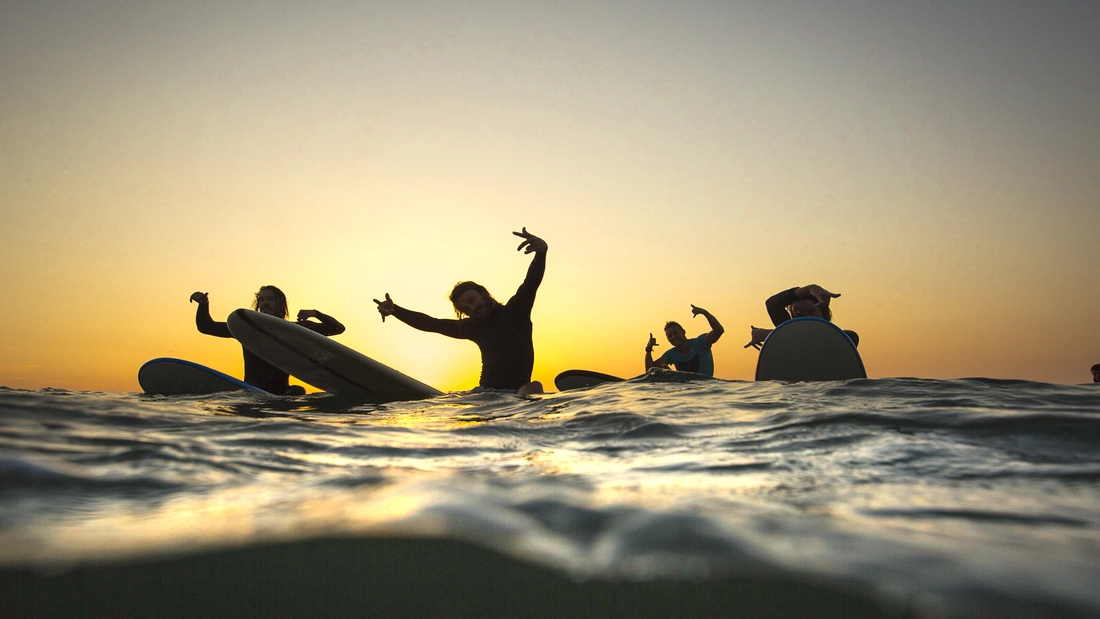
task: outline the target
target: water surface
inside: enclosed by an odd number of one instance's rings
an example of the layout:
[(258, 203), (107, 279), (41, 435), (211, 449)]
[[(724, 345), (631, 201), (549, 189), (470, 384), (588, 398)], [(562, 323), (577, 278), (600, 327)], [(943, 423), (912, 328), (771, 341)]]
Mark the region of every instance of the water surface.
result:
[[(444, 563), (488, 556), (478, 570), (542, 570), (507, 592), (518, 600), (538, 598), (536, 582), (561, 579), (561, 587), (610, 587), (607, 594), (665, 590), (673, 608), (726, 612), (714, 600), (772, 608), (778, 597), (798, 614), (815, 615), (829, 595), (849, 596), (881, 616), (1097, 616), (1100, 607), (1100, 387), (979, 379), (954, 380), (884, 379), (831, 383), (677, 382), (675, 373), (659, 372), (646, 378), (576, 391), (526, 397), (498, 394), (452, 394), (430, 400), (369, 406), (320, 394), (281, 399), (242, 393), (189, 397), (0, 388), (0, 565), (6, 578), (37, 591), (65, 590), (65, 575), (114, 568), (140, 573), (154, 561), (194, 561), (211, 569), (226, 551), (262, 553), (274, 548), (322, 549), (359, 548), (359, 556), (385, 560), (460, 547)], [(775, 593), (788, 586), (814, 591), (805, 599)]]

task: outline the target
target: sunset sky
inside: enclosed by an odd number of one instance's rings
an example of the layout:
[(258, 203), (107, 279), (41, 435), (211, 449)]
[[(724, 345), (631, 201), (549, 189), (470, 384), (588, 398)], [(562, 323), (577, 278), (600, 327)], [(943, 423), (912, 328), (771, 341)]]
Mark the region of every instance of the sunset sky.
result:
[(860, 349), (870, 377), (1015, 378), (1061, 383), (1089, 382), (1100, 346), (1100, 2), (633, 1), (567, 2), (152, 2), (60, 0), (0, 3), (0, 278), (6, 298), (0, 310), (0, 386), (137, 392), (136, 369), (151, 357), (176, 356), (242, 376), (240, 345), (196, 332), (191, 292), (208, 291), (216, 320), (249, 303), (260, 284), (275, 284), (288, 293), (291, 311), (321, 309), (348, 326), (335, 340), (444, 391), (476, 386), (480, 364), (477, 346), (380, 320), (372, 300), (388, 293), (402, 306), (440, 317), (454, 316), (446, 295), (457, 281), (473, 278), (503, 301), (517, 289), (530, 261), (510, 232), (525, 227), (549, 242), (547, 273), (534, 307), (536, 378), (548, 384), (564, 369), (585, 368), (629, 377), (643, 372), (644, 343), (668, 320), (679, 320), (693, 336), (708, 329), (703, 318), (691, 319), (690, 303), (709, 309), (727, 330), (714, 349), (717, 377), (752, 380), (757, 352), (746, 348), (750, 325), (770, 326), (763, 301), (778, 290), (814, 282), (836, 292), (834, 322), (861, 335)]

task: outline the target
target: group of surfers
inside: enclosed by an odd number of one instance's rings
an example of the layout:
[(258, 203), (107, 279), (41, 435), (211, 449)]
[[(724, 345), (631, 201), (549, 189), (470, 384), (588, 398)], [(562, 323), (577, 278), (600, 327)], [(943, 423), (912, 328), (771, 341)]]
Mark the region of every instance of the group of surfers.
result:
[[(471, 281), (456, 283), (449, 296), (456, 314), (456, 319), (439, 319), (397, 305), (386, 292), (383, 300), (374, 299), (383, 322), (389, 315), (414, 328), (476, 343), (481, 351), (482, 367), (478, 390), (508, 391), (522, 394), (543, 393), (542, 383), (531, 380), (534, 362), (531, 314), (536, 294), (545, 273), (547, 242), (523, 229), (512, 234), (523, 239), (516, 251), (534, 255), (525, 278), (514, 295), (505, 303), (500, 303), (481, 285)], [(669, 368), (714, 376), (714, 365), (711, 348), (725, 332), (717, 319), (705, 309), (691, 305), (692, 316), (705, 316), (711, 330), (689, 340), (680, 323), (671, 320), (664, 325), (665, 336), (671, 347), (657, 358), (653, 358), (653, 348), (659, 345), (651, 333), (645, 348), (645, 368)], [(814, 284), (783, 290), (765, 301), (769, 316), (776, 327), (793, 318), (810, 316), (831, 320), (830, 300), (840, 296)], [(245, 382), (269, 392), (284, 395), (297, 395), (305, 392), (299, 385), (289, 385), (289, 375), (242, 347), (244, 356)], [(201, 333), (226, 338), (232, 337), (226, 323), (214, 321), (210, 315), (208, 293), (194, 292), (189, 300), (197, 303), (196, 326)], [(285, 294), (275, 286), (266, 285), (256, 292), (253, 307), (257, 311), (286, 319), (289, 315)], [(341, 334), (346, 328), (336, 319), (317, 310), (300, 310), (296, 318), (299, 325), (326, 336)], [(759, 348), (771, 330), (751, 326), (751, 340), (745, 346)], [(854, 343), (858, 344), (858, 334), (845, 330)]]

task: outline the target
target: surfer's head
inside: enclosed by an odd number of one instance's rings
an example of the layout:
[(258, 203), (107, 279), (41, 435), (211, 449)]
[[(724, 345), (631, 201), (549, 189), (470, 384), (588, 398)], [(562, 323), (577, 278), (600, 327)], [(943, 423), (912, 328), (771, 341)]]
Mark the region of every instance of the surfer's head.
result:
[(285, 294), (277, 287), (269, 285), (265, 285), (259, 289), (254, 298), (253, 309), (262, 313), (283, 318), (288, 318), (288, 313), (287, 302)]
[(815, 298), (801, 298), (788, 306), (788, 310), (792, 318), (805, 317), (816, 317), (831, 321), (832, 317), (831, 310), (828, 305), (819, 304)]
[(492, 315), (493, 309), (498, 303), (487, 290), (481, 285), (471, 281), (466, 281), (456, 284), (449, 296), (459, 318), (465, 316), (481, 320), (488, 320)]
[(667, 341), (674, 347), (679, 347), (687, 343), (686, 333), (683, 327), (678, 323), (674, 321), (670, 321), (665, 324), (664, 329)]
[(1100, 364), (1096, 364), (1091, 367), (1091, 371), (1093, 376), (1093, 381), (1099, 383), (1100, 383)]

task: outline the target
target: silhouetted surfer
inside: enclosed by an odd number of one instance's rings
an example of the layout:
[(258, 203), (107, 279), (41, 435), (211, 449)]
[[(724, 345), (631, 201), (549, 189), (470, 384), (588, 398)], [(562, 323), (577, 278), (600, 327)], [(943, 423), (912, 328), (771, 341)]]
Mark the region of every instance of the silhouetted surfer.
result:
[[(300, 395), (305, 393), (302, 386), (289, 386), (289, 375), (268, 363), (242, 346), (244, 361), (244, 382), (274, 394), (287, 395)], [(210, 317), (208, 294), (203, 292), (194, 292), (189, 300), (198, 303), (196, 314), (196, 326), (201, 333), (218, 337), (233, 338), (226, 322), (216, 322)], [(288, 312), (286, 296), (278, 287), (268, 285), (261, 287), (255, 296), (252, 308), (259, 312), (286, 319)], [(345, 327), (335, 319), (316, 310), (299, 310), (297, 324), (326, 336), (336, 335), (344, 332)], [(318, 322), (308, 320), (314, 317)]]
[(1093, 383), (1100, 383), (1100, 364), (1096, 364), (1091, 367), (1091, 371), (1093, 378)]
[(438, 333), (454, 338), (471, 340), (479, 346), (482, 358), (482, 369), (478, 389), (510, 390), (519, 393), (540, 393), (544, 390), (540, 381), (531, 381), (534, 358), (531, 316), (535, 295), (544, 275), (547, 245), (543, 240), (529, 233), (523, 227), (522, 232), (512, 232), (525, 240), (516, 249), (535, 254), (525, 279), (511, 299), (503, 305), (496, 301), (483, 286), (471, 281), (457, 283), (449, 296), (459, 319), (438, 319), (395, 305), (387, 292), (384, 302), (374, 298), (384, 322), (386, 316), (392, 315), (408, 325), (422, 331)]
[[(790, 319), (807, 316), (821, 318), (831, 322), (832, 314), (829, 304), (831, 299), (842, 296), (838, 293), (831, 293), (815, 283), (802, 287), (796, 287), (776, 293), (766, 301), (766, 307), (770, 317), (776, 327)], [(752, 346), (758, 349), (773, 329), (764, 329), (751, 326), (751, 340), (744, 347)], [(857, 347), (859, 343), (859, 336), (855, 331), (844, 331)]]
[(704, 309), (691, 305), (693, 317), (703, 314), (711, 327), (710, 331), (689, 340), (683, 327), (675, 321), (668, 321), (664, 327), (666, 338), (673, 348), (665, 352), (656, 361), (652, 357), (652, 348), (658, 345), (652, 333), (646, 346), (645, 367), (647, 371), (654, 367), (667, 368), (671, 363), (679, 371), (687, 371), (712, 376), (714, 375), (714, 365), (711, 347), (724, 333), (724, 329), (714, 316)]

